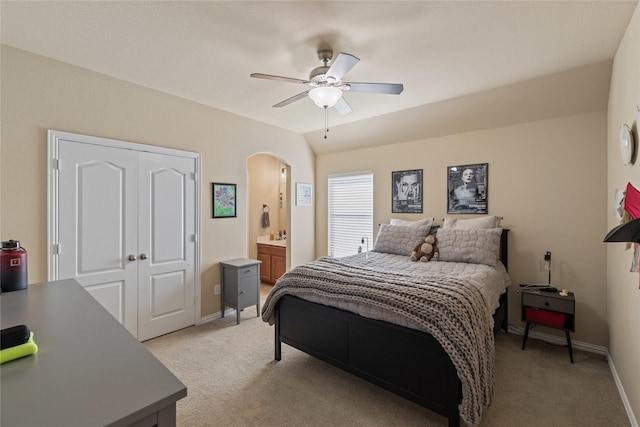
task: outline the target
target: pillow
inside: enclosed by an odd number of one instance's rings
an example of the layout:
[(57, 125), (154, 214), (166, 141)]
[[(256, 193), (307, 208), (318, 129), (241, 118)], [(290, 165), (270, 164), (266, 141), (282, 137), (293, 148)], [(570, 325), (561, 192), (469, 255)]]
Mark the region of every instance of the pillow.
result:
[(484, 229), (499, 228), (502, 217), (496, 216), (487, 216), (483, 217), (470, 219), (462, 219), (446, 217), (441, 228), (444, 229), (463, 229), (467, 230), (476, 229)]
[(374, 246), (373, 251), (378, 252), (409, 256), (417, 244), (422, 242), (429, 232), (431, 226), (425, 225), (413, 226), (409, 226), (385, 224), (381, 224)]
[(462, 262), (491, 265), (489, 266), (495, 266), (498, 261), (498, 254), (502, 230), (501, 228), (467, 230), (463, 229), (454, 229), (440, 228), (437, 234), (438, 239), (437, 243), (437, 247), (439, 251), (439, 261)]
[(409, 221), (395, 218), (391, 218), (390, 220), (390, 224), (393, 225), (414, 226), (426, 225), (431, 226), (434, 220), (434, 218), (426, 218), (421, 220), (413, 221)]

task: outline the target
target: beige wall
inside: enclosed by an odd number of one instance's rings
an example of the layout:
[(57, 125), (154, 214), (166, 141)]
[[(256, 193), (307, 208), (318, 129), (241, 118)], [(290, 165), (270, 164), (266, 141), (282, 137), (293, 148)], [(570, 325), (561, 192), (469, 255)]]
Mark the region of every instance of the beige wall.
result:
[[(547, 120), (367, 149), (317, 156), (316, 161), (317, 214), (316, 231), (316, 251), (319, 256), (327, 252), (327, 207), (327, 174), (372, 169), (374, 173), (374, 223), (387, 222), (391, 216), (391, 173), (396, 170), (423, 169), (424, 215), (440, 219), (446, 216), (446, 166), (474, 163), (489, 163), (488, 214), (504, 216), (503, 225), (510, 229), (509, 256), (509, 270), (513, 285), (510, 289), (510, 324), (521, 327), (518, 283), (546, 282), (545, 272), (539, 269), (544, 252), (551, 251), (555, 267), (551, 277), (554, 284), (575, 292), (577, 308), (576, 340), (603, 346), (607, 346), (606, 295), (606, 252), (602, 242), (606, 229), (606, 111), (568, 116)], [(420, 215), (405, 215), (399, 217), (416, 220)], [(556, 330), (544, 329), (547, 333), (554, 334)]]
[[(627, 249), (624, 243), (607, 243), (607, 310), (610, 334), (609, 349), (612, 364), (623, 387), (629, 404), (637, 421), (640, 414), (640, 305), (639, 273), (629, 273), (632, 256), (632, 251)], [(616, 55), (613, 66), (608, 113), (608, 126), (607, 223), (607, 229), (613, 228), (617, 223), (613, 210), (613, 198), (615, 189), (625, 187), (628, 181), (640, 188), (640, 163), (636, 160), (633, 165), (623, 167), (618, 143), (620, 126), (624, 123), (630, 126), (640, 118), (638, 111), (640, 104), (640, 6), (638, 6)], [(634, 125), (635, 135), (638, 135), (638, 122)]]
[[(220, 311), (219, 296), (214, 296), (213, 287), (219, 283), (219, 262), (226, 259), (247, 256), (247, 159), (255, 153), (269, 153), (290, 165), (291, 181), (313, 182), (314, 156), (302, 136), (284, 130), (103, 75), (2, 45), (1, 56), (1, 136), (0, 239), (5, 240), (11, 238), (20, 240), (29, 253), (29, 283), (45, 281), (47, 277), (47, 213), (47, 129), (52, 129), (202, 153), (202, 166), (201, 307), (203, 317)], [(293, 205), (289, 220), (292, 238), (290, 244), (294, 249), (291, 264), (296, 265), (314, 258), (313, 234), (314, 212), (308, 209), (297, 209)], [(211, 219), (211, 185), (212, 181), (238, 184), (238, 217), (234, 219)]]

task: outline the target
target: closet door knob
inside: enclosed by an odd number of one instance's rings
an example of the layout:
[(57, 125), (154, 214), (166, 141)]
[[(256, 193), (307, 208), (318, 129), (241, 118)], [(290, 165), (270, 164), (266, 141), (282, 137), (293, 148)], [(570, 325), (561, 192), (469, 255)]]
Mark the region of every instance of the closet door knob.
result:
[(148, 258), (147, 254), (143, 253), (141, 254), (140, 255), (140, 259), (142, 260), (146, 260)]
[(130, 261), (134, 261), (138, 259), (137, 258), (136, 255), (132, 254), (128, 256), (128, 260)]

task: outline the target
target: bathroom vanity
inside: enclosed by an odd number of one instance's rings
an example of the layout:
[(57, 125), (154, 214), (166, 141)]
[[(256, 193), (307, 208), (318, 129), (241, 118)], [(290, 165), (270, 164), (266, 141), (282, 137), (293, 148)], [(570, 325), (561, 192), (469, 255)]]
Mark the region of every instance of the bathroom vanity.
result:
[(286, 270), (286, 240), (268, 240), (270, 236), (259, 236), (257, 243), (257, 259), (262, 261), (260, 272), (260, 277), (261, 281), (272, 284), (274, 284), (278, 278), (284, 274)]

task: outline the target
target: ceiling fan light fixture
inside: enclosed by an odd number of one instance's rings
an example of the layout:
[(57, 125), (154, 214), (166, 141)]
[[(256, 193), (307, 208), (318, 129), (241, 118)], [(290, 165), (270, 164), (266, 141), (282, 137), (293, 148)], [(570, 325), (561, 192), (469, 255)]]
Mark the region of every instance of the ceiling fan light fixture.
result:
[(308, 95), (314, 102), (318, 106), (322, 108), (330, 108), (334, 106), (342, 96), (342, 90), (335, 87), (327, 86), (321, 86), (313, 89), (309, 91)]

